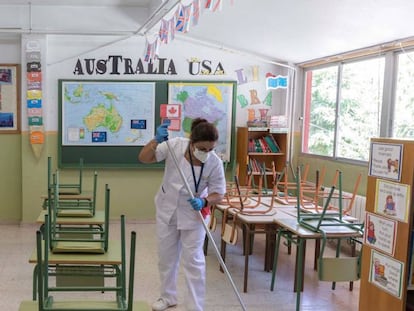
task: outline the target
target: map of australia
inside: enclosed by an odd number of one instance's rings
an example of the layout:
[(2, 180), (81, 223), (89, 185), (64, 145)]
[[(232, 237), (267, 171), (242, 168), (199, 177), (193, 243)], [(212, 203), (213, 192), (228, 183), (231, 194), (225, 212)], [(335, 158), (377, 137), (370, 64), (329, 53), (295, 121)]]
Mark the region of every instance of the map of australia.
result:
[(114, 106), (112, 104), (108, 109), (104, 104), (100, 104), (97, 106), (92, 108), (89, 114), (85, 116), (83, 120), (86, 127), (90, 132), (100, 127), (103, 127), (107, 129), (112, 133), (118, 132), (121, 127), (123, 119)]
[(62, 141), (64, 145), (142, 145), (152, 137), (147, 134), (153, 132), (153, 126), (146, 121), (154, 119), (154, 99), (155, 87), (153, 83), (141, 82), (78, 82), (67, 81), (62, 86)]

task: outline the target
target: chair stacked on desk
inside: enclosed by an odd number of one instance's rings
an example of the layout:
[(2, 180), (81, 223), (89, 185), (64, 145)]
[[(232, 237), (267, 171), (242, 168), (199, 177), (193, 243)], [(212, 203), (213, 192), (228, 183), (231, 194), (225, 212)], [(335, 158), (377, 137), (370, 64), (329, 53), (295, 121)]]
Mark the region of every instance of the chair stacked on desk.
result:
[[(80, 216), (89, 217), (94, 216), (96, 204), (97, 182), (98, 175), (96, 171), (94, 171), (92, 193), (86, 193), (83, 189), (83, 160), (81, 157), (79, 164), (79, 183), (65, 183), (56, 180), (58, 176), (52, 173), (52, 164), (51, 157), (48, 157), (47, 174), (47, 196), (44, 200), (43, 207), (45, 209), (50, 209), (50, 206), (54, 204), (54, 200), (58, 200), (58, 212), (59, 216)], [(56, 185), (58, 185), (58, 191), (57, 193)]]
[[(48, 189), (49, 194), (47, 210), (43, 212), (43, 230), (36, 233), (36, 253), (28, 260), (35, 265), (33, 276), (33, 301), (22, 301), (19, 311), (96, 311), (101, 310), (124, 311), (150, 311), (149, 307), (145, 302), (133, 301), (135, 260), (136, 234), (133, 230), (131, 234), (129, 269), (127, 269), (126, 250), (125, 215), (120, 217), (120, 241), (109, 238), (110, 187), (105, 184), (105, 199), (104, 210), (96, 210), (95, 197), (93, 205), (82, 204), (74, 200), (60, 200), (61, 193), (60, 172), (56, 171), (52, 176)], [(97, 184), (95, 172), (94, 186), (95, 196)]]
[[(59, 199), (59, 172), (57, 171), (55, 175), (54, 194), (53, 200), (49, 201), (48, 215), (50, 220), (48, 230), (49, 233), (50, 247), (53, 252), (77, 252), (100, 253), (106, 252), (108, 247), (109, 227), (110, 191), (108, 184), (105, 185), (105, 193), (104, 216), (103, 223), (93, 221), (96, 214), (95, 207), (95, 203), (91, 206), (80, 206), (77, 204), (71, 206), (62, 203)], [(70, 215), (75, 218), (79, 218), (89, 217), (91, 221), (77, 221), (67, 222), (60, 220)]]
[[(297, 201), (296, 206), (296, 231), (303, 230), (311, 233), (306, 236), (323, 242), (318, 255), (318, 274), (319, 280), (332, 282), (332, 289), (335, 289), (335, 283), (342, 281), (350, 281), (350, 290), (352, 290), (352, 282), (359, 279), (360, 273), (360, 266), (361, 252), (358, 256), (346, 257), (340, 257), (341, 240), (346, 239), (355, 244), (357, 238), (363, 236), (363, 223), (351, 223), (343, 219), (343, 212), (340, 204), (338, 210), (328, 212), (330, 206), (330, 201), (335, 194), (335, 185), (332, 186), (327, 194), (325, 202), (322, 210), (317, 212), (311, 212), (303, 208), (303, 192), (301, 188), (303, 186), (300, 168), (298, 168), (296, 175)], [(274, 287), (281, 236), (289, 242), (298, 245), (297, 263), (295, 283), (296, 299), (296, 310), (300, 310), (300, 293), (302, 289), (302, 273), (298, 270), (303, 269), (304, 259), (304, 242), (306, 238), (301, 237), (299, 232), (296, 237), (292, 234), (292, 230), (280, 227), (277, 233), (277, 237), (275, 245), (271, 284), (270, 288), (273, 292)], [(335, 239), (337, 242), (335, 257), (329, 257), (325, 254), (327, 239)]]
[[(126, 254), (125, 217), (121, 215), (121, 248), (114, 251), (121, 252), (111, 259), (102, 260), (102, 256), (107, 259), (106, 254), (62, 254), (56, 255), (51, 252), (47, 230), (47, 224), (43, 242), (40, 230), (36, 234), (36, 258), (37, 272), (35, 278), (37, 289), (36, 301), (23, 301), (20, 306), (19, 311), (30, 311), (34, 310), (45, 311), (96, 311), (100, 310), (125, 311), (144, 311), (150, 310), (146, 303), (133, 300), (134, 283), (135, 261), (136, 233), (132, 230), (130, 240), (130, 252), (129, 269), (127, 269)], [(59, 285), (55, 278), (66, 271), (70, 271), (73, 276), (94, 278), (98, 275), (104, 278), (105, 282), (101, 285)], [(87, 297), (73, 298), (75, 292), (87, 293)], [(48, 215), (45, 215), (45, 224), (49, 223)], [(92, 256), (97, 256), (95, 264)]]

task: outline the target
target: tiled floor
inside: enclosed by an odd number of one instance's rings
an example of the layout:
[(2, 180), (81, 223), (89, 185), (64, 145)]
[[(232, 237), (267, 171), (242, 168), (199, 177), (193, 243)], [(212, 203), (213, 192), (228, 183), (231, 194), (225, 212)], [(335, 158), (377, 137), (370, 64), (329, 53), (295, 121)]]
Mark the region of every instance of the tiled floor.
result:
[[(240, 240), (235, 246), (227, 246), (227, 252), (226, 265), (245, 305), (247, 310), (252, 311), (274, 310), (283, 311), (295, 310), (296, 295), (293, 291), (294, 251), (289, 256), (284, 246), (279, 257), (277, 280), (274, 292), (270, 292), (271, 273), (263, 271), (264, 261), (263, 257), (264, 247), (264, 238), (261, 234), (255, 238), (254, 252), (250, 259), (248, 293), (242, 293), (243, 283), (244, 259)], [(9, 311), (17, 310), (21, 300), (30, 300), (32, 293), (32, 278), (33, 266), (27, 261), (35, 246), (35, 232), (39, 225), (0, 225), (0, 310)], [(308, 240), (305, 276), (305, 286), (301, 302), (301, 310), (336, 311), (353, 311), (358, 310), (359, 282), (354, 282), (354, 291), (348, 291), (349, 283), (337, 283), (335, 291), (331, 289), (331, 283), (318, 281), (317, 274), (313, 269), (313, 242)], [(158, 297), (158, 287), (157, 258), (155, 242), (155, 225), (151, 223), (127, 223), (127, 231), (135, 230), (138, 236), (134, 294), (135, 298), (150, 303)], [(207, 284), (206, 311), (222, 311), (243, 310), (225, 274), (219, 272), (219, 264), (214, 251), (210, 242), (207, 258)], [(172, 311), (184, 311), (185, 307), (180, 304), (183, 300), (185, 289), (183, 276), (180, 272), (179, 285), (179, 305)], [(119, 238), (119, 226), (116, 222), (111, 224), (111, 238)], [(213, 234), (217, 246), (219, 247), (219, 234), (218, 229)]]

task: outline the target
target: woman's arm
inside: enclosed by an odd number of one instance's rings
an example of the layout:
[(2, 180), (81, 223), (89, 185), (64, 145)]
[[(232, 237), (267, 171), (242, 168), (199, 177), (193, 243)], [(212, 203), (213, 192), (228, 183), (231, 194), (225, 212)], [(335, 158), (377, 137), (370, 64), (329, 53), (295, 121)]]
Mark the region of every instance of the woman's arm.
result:
[(157, 162), (156, 158), (155, 153), (158, 143), (156, 139), (152, 139), (154, 140), (149, 141), (141, 150), (138, 156), (139, 161), (143, 162), (144, 163), (153, 163)]
[(223, 200), (224, 196), (224, 195), (221, 194), (216, 192), (212, 192), (214, 193), (210, 193), (204, 198), (206, 201), (206, 206), (211, 206), (221, 202)]

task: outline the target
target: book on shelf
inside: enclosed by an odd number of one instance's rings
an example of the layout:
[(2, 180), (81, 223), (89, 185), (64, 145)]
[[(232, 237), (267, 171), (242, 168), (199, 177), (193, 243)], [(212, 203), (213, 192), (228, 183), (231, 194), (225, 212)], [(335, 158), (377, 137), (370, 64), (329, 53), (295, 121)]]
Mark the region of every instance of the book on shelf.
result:
[(272, 135), (268, 135), (264, 137), (272, 153), (279, 153), (280, 151), (279, 145), (278, 145), (276, 141)]
[(272, 135), (269, 135), (258, 138), (255, 138), (249, 139), (248, 146), (248, 152), (267, 153), (279, 153), (280, 151), (279, 145), (278, 145), (276, 141)]

